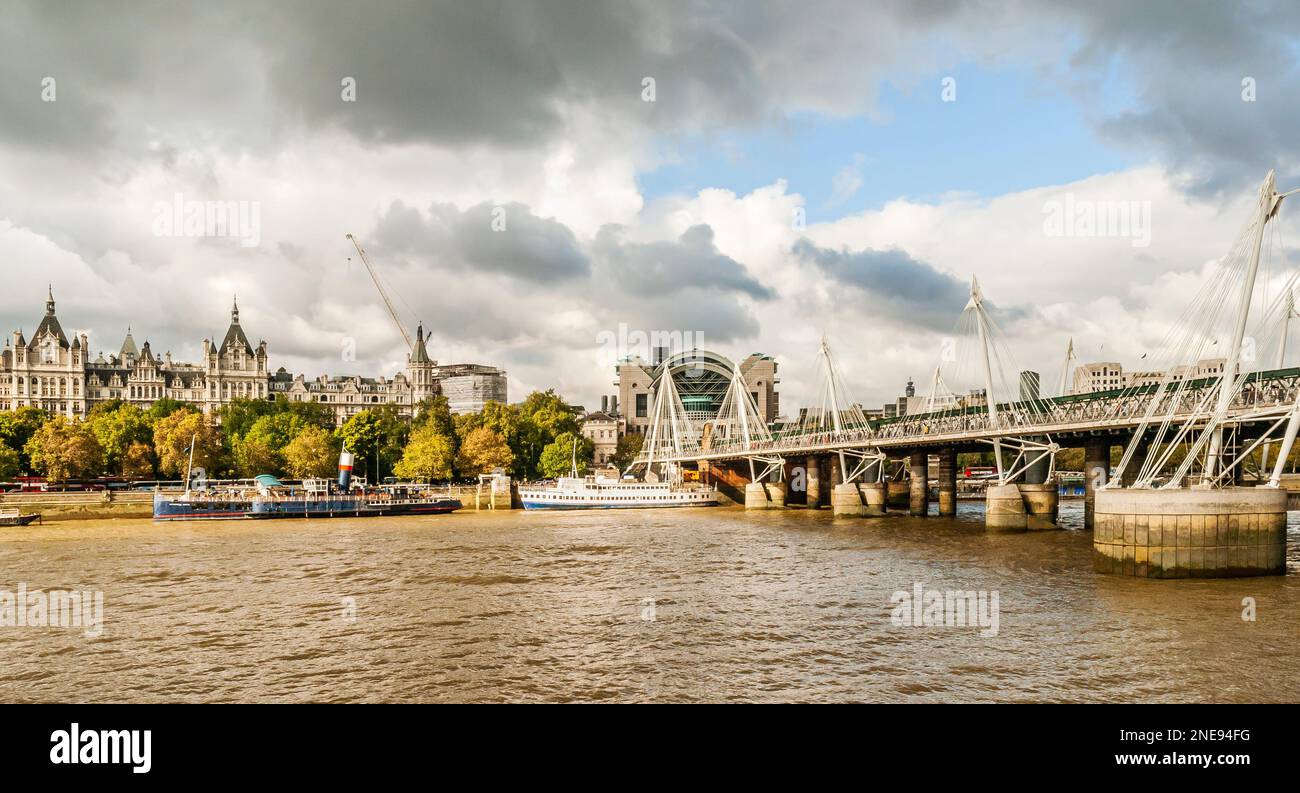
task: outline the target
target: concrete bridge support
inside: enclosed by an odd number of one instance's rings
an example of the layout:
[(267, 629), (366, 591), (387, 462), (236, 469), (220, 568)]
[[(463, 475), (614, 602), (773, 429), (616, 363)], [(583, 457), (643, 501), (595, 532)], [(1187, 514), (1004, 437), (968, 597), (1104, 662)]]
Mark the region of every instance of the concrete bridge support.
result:
[(746, 510), (761, 509), (766, 509), (770, 506), (767, 489), (765, 483), (759, 482), (750, 482), (745, 487), (744, 495), (745, 499), (744, 504)]
[(862, 482), (858, 486), (863, 504), (863, 514), (867, 516), (882, 516), (886, 514), (887, 485), (883, 482)]
[(805, 476), (806, 490), (806, 505), (808, 509), (819, 509), (822, 505), (821, 482), (821, 459), (816, 455), (809, 455), (806, 462)]
[(1094, 538), (1094, 569), (1102, 573), (1153, 578), (1209, 578), (1239, 576), (1282, 575), (1286, 573), (1286, 520), (1287, 492), (1280, 488), (1231, 488), (1160, 490), (1156, 489), (1106, 490), (1097, 493)]
[(910, 454), (909, 461), (909, 483), (910, 487), (909, 510), (909, 516), (928, 516), (929, 485), (928, 476), (928, 454), (923, 451), (915, 451)]
[(889, 509), (902, 511), (910, 507), (910, 487), (909, 483), (893, 477), (893, 473), (900, 472), (903, 464), (901, 460), (896, 467), (893, 460), (886, 462), (887, 505)]
[(833, 515), (837, 517), (859, 517), (863, 515), (862, 497), (857, 484), (852, 482), (848, 482), (835, 485), (832, 492), (832, 505)]
[(1094, 530), (1095, 499), (1099, 488), (1106, 483), (1109, 472), (1111, 438), (1103, 436), (1093, 438), (1089, 438), (1085, 446), (1084, 463), (1085, 489), (1085, 510), (1084, 525), (1086, 530)]
[(1049, 530), (1058, 528), (1059, 488), (1055, 481), (1042, 483), (1022, 483), (1018, 486), (1026, 512), (1026, 528), (1032, 530)]
[(986, 529), (998, 531), (1019, 531), (1027, 528), (1027, 516), (1024, 502), (1018, 485), (1013, 483), (1000, 485), (989, 484), (986, 490)]
[(956, 472), (957, 466), (957, 456), (955, 448), (945, 448), (939, 452), (938, 479), (938, 514), (942, 517), (952, 517), (956, 515), (957, 497)]
[(769, 508), (782, 508), (786, 506), (787, 486), (786, 482), (770, 482), (764, 483)]

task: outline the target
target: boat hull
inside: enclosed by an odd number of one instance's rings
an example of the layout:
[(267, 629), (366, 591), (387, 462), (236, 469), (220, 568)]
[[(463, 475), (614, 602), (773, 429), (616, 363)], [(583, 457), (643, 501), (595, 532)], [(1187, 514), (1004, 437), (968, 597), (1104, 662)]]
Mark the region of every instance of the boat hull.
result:
[(524, 510), (573, 510), (628, 509), (659, 509), (712, 507), (718, 505), (716, 501), (709, 502), (681, 503), (676, 504), (656, 503), (634, 504), (611, 504), (593, 503), (589, 504), (573, 503), (550, 503), (522, 500)]
[(247, 517), (252, 504), (251, 500), (241, 499), (188, 501), (183, 498), (169, 498), (160, 494), (155, 496), (153, 506), (153, 520), (243, 519)]
[(0, 517), (0, 526), (26, 526), (36, 521), (41, 518), (41, 513), (35, 513), (26, 515)]
[(246, 516), (257, 519), (301, 518), (370, 517), (414, 515), (445, 514), (461, 509), (463, 504), (457, 499), (441, 499), (434, 501), (396, 504), (368, 503), (355, 499), (314, 499), (310, 500), (285, 500), (269, 501), (255, 500)]

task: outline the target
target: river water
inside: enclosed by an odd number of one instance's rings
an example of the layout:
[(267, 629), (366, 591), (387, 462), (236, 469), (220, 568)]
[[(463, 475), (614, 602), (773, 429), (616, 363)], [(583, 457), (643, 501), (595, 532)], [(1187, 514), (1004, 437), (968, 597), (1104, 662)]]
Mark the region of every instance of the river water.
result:
[[(1297, 701), (1300, 694), (1300, 515), (1292, 513), (1288, 576), (1214, 581), (1150, 581), (1097, 575), (1091, 569), (1089, 536), (1081, 531), (1082, 503), (1063, 503), (1064, 532), (986, 534), (979, 503), (962, 503), (957, 519), (891, 517), (848, 520), (801, 510), (749, 513), (733, 508), (570, 513), (472, 512), (423, 518), (154, 524), (150, 521), (73, 522), (0, 530), (0, 590), (86, 589), (103, 591), (102, 632), (62, 627), (0, 627), (0, 698), (4, 701), (974, 701), (997, 700), (1170, 701)], [(892, 595), (934, 590), (981, 590), (998, 596), (997, 627), (895, 624)], [(1255, 621), (1243, 620), (1243, 597), (1255, 599)]]

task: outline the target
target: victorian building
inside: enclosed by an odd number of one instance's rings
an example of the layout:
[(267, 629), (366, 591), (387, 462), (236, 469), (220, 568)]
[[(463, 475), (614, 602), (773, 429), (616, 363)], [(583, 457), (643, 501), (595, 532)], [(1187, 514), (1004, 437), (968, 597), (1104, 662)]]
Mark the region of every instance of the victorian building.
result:
[(440, 366), (428, 356), (422, 325), (405, 371), (390, 379), (353, 376), (319, 377), (311, 381), (282, 369), (270, 373), (265, 340), (253, 346), (241, 325), (237, 301), (232, 307), (229, 325), (219, 344), (204, 338), (200, 363), (173, 361), (170, 351), (157, 355), (148, 340), (138, 346), (129, 327), (118, 353), (90, 358), (86, 334), (69, 339), (58, 321), (51, 289), (43, 318), (29, 341), (21, 330), (14, 331), (0, 356), (0, 411), (32, 405), (66, 417), (83, 417), (94, 404), (117, 398), (146, 409), (164, 397), (194, 404), (206, 414), (217, 415), (221, 407), (237, 399), (268, 399), (280, 394), (293, 401), (315, 401), (332, 407), (339, 425), (361, 410), (386, 404), (397, 406), (399, 413), (410, 416), (422, 400), (447, 390), (454, 412), (478, 411), (488, 401), (506, 401), (506, 373), (498, 369), (474, 365)]

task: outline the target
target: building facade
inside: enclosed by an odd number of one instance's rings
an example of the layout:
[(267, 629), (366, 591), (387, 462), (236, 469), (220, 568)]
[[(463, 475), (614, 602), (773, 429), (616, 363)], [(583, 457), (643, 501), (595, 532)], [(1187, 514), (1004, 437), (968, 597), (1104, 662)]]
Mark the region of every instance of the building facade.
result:
[[(615, 385), (618, 389), (617, 404), (621, 405), (627, 433), (646, 433), (650, 426), (655, 382), (667, 366), (672, 372), (674, 383), (690, 418), (698, 422), (708, 421), (716, 415), (731, 379), (733, 364), (723, 356), (704, 350), (689, 350), (669, 356), (666, 350), (661, 348), (655, 351), (655, 361), (647, 362), (638, 356), (631, 356), (617, 363)], [(779, 414), (778, 364), (771, 356), (755, 353), (736, 364), (761, 416), (770, 425)]]
[(87, 335), (68, 337), (58, 321), (51, 289), (42, 319), (29, 341), (20, 329), (13, 332), (0, 356), (0, 411), (32, 406), (71, 418), (83, 417), (96, 404), (117, 398), (145, 409), (164, 398), (196, 404), (205, 414), (217, 416), (221, 407), (238, 399), (269, 399), (280, 394), (293, 401), (315, 401), (332, 407), (338, 425), (365, 408), (387, 404), (396, 406), (400, 414), (410, 416), (421, 401), (447, 389), (453, 413), (479, 411), (487, 401), (506, 401), (506, 372), (490, 367), (468, 364), (440, 367), (428, 354), (421, 325), (405, 371), (390, 379), (353, 376), (321, 377), (310, 380), (282, 369), (270, 373), (266, 341), (252, 345), (242, 326), (237, 302), (232, 305), (229, 325), (219, 344), (204, 338), (200, 363), (173, 361), (170, 351), (157, 355), (148, 340), (138, 346), (129, 327), (118, 352), (90, 360)]
[[(1077, 394), (1159, 384), (1165, 379), (1167, 372), (1162, 370), (1144, 370), (1125, 373), (1120, 362), (1098, 362), (1082, 364), (1073, 371), (1071, 394)], [(1223, 373), (1226, 365), (1226, 358), (1204, 358), (1191, 365), (1180, 365), (1173, 368), (1170, 377), (1171, 382), (1177, 382), (1188, 378), (1217, 377)]]
[(587, 414), (582, 421), (581, 434), (593, 443), (593, 461), (598, 468), (610, 464), (617, 450), (618, 441), (624, 434), (622, 418), (604, 411), (597, 411)]

